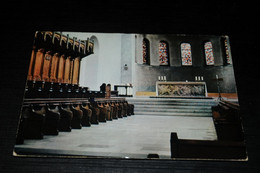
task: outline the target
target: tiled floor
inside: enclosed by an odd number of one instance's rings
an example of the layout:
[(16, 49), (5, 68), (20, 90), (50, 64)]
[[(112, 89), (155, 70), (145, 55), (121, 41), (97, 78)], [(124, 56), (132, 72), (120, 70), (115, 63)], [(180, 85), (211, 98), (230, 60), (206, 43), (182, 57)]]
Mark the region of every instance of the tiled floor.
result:
[(160, 158), (170, 158), (170, 132), (177, 132), (179, 138), (184, 139), (193, 139), (216, 140), (217, 138), (213, 122), (211, 117), (192, 117), (170, 116), (159, 116), (135, 115), (121, 119), (110, 121), (89, 127), (84, 127), (80, 130), (73, 129), (71, 133), (65, 132), (60, 132), (58, 136), (44, 136), (44, 140), (25, 140), (24, 145), (16, 145), (15, 150), (25, 152), (29, 154), (41, 154), (74, 155), (95, 156), (140, 158), (146, 158), (149, 153), (155, 153), (159, 154)]

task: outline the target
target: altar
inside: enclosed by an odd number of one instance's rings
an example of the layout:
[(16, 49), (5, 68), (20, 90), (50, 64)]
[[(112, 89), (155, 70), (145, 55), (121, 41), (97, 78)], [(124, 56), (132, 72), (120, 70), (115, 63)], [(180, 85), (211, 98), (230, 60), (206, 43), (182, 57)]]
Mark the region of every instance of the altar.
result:
[(207, 91), (206, 82), (183, 82), (177, 81), (179, 82), (171, 81), (157, 81), (156, 84), (156, 96), (165, 97), (207, 97)]

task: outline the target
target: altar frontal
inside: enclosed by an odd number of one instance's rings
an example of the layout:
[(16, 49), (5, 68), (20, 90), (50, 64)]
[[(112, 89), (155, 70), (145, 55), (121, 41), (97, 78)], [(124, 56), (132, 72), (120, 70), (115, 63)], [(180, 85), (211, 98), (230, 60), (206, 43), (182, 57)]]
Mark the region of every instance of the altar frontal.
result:
[(204, 82), (165, 82), (157, 81), (156, 84), (156, 96), (173, 97), (189, 97), (198, 96), (207, 97), (207, 92), (206, 83)]

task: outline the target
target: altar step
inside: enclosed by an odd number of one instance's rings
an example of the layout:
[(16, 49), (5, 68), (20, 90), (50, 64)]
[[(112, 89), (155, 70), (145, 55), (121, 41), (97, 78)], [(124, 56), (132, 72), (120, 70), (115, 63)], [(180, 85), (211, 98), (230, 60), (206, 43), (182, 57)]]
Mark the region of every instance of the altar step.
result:
[(135, 114), (140, 115), (149, 115), (180, 116), (194, 116), (211, 117), (212, 115), (211, 107), (217, 104), (216, 103), (213, 99), (206, 98), (208, 99), (201, 99), (195, 98), (197, 99), (189, 98), (127, 98), (127, 101), (135, 105)]

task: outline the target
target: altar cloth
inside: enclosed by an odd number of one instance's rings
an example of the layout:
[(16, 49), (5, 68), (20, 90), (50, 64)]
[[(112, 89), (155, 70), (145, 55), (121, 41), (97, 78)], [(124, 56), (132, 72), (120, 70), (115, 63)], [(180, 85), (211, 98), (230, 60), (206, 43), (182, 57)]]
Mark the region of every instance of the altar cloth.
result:
[(207, 97), (207, 90), (206, 83), (204, 82), (185, 82), (163, 81), (157, 81), (156, 84), (156, 96), (173, 97), (181, 97), (185, 96), (192, 97), (196, 97), (200, 96), (203, 97)]

